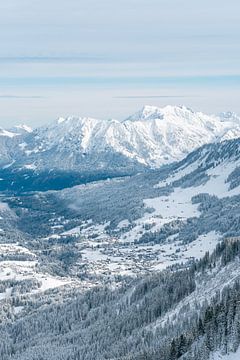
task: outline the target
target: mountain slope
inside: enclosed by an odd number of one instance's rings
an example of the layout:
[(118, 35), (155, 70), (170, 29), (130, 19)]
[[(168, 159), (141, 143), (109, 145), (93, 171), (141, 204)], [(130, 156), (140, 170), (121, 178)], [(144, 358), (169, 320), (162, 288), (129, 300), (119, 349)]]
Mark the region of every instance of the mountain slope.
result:
[(206, 255), (203, 260), (196, 262), (184, 269), (174, 268), (136, 280), (114, 289), (110, 287), (92, 289), (86, 293), (78, 292), (56, 305), (48, 296), (49, 304), (41, 307), (38, 302), (27, 304), (27, 314), (19, 315), (15, 322), (3, 323), (0, 327), (1, 336), (0, 353), (2, 359), (33, 360), (41, 359), (64, 360), (68, 359), (99, 360), (107, 359), (118, 360), (128, 359), (165, 360), (205, 360), (209, 359), (210, 354), (219, 350), (224, 353), (235, 351), (239, 345), (240, 290), (239, 285), (240, 281), (239, 260), (240, 251), (239, 240), (233, 241), (228, 240), (217, 247), (212, 256)]

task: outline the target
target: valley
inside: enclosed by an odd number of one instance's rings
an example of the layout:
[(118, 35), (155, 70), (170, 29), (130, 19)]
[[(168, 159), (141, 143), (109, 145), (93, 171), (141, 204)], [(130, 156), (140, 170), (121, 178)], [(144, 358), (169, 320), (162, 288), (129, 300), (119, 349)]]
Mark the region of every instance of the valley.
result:
[[(53, 329), (53, 342), (61, 347), (64, 360), (70, 355), (77, 360), (82, 353), (87, 360), (100, 359), (140, 359), (146, 349), (146, 359), (158, 359), (159, 353), (165, 352), (164, 360), (174, 359), (171, 354), (171, 344), (169, 336), (177, 341), (178, 336), (185, 336), (189, 325), (198, 328), (197, 321), (215, 303), (219, 303), (238, 286), (239, 279), (240, 195), (240, 139), (236, 138), (202, 145), (180, 160), (154, 168), (150, 166), (140, 169), (138, 165), (129, 172), (106, 170), (101, 174), (92, 173), (92, 177), (79, 177), (80, 170), (43, 170), (13, 164), (1, 169), (2, 185), (0, 211), (0, 330), (6, 339), (0, 349), (1, 358), (8, 360), (10, 352), (13, 359), (38, 359), (39, 351), (44, 354), (42, 347), (35, 337), (39, 333), (35, 328), (37, 322), (46, 337), (42, 319), (46, 318), (46, 326)], [(193, 360), (215, 358), (222, 343), (217, 342), (204, 351), (197, 331), (187, 340), (189, 344), (180, 360)], [(99, 333), (106, 328), (106, 324), (120, 335), (117, 347), (115, 335), (110, 336), (108, 345)], [(24, 345), (23, 338), (29, 327), (34, 327), (29, 346)], [(56, 326), (49, 323), (51, 316), (49, 311), (58, 312)], [(122, 330), (113, 328), (118, 313)], [(89, 325), (90, 333), (97, 331), (96, 343), (86, 331)], [(81, 341), (83, 337), (93, 349), (90, 353)], [(125, 320), (128, 316), (132, 317), (129, 329), (125, 328)], [(51, 359), (57, 359), (55, 348), (51, 345)], [(179, 282), (171, 298), (172, 283)], [(71, 312), (69, 320), (65, 319), (65, 313)], [(123, 346), (129, 334), (128, 347)], [(133, 351), (135, 345), (138, 350), (136, 358)], [(231, 353), (231, 340), (226, 337)], [(19, 338), (15, 347), (15, 336)], [(174, 328), (175, 322), (181, 325)], [(111, 305), (106, 309), (108, 300)], [(140, 342), (143, 336), (146, 342)], [(166, 339), (165, 345), (160, 339)], [(22, 351), (26, 347), (27, 355)]]

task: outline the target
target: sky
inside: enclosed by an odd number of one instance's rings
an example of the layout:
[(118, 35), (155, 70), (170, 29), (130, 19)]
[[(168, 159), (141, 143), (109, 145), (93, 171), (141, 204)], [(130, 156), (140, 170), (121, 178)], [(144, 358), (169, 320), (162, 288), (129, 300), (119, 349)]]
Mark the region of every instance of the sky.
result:
[(32, 126), (42, 125), (62, 116), (85, 116), (123, 119), (146, 105), (164, 106), (169, 104), (176, 105), (185, 105), (197, 111), (212, 113), (231, 110), (240, 114), (240, 0), (204, 0), (200, 1), (186, 0), (54, 0), (0, 0), (0, 126), (9, 127), (18, 123), (25, 123)]

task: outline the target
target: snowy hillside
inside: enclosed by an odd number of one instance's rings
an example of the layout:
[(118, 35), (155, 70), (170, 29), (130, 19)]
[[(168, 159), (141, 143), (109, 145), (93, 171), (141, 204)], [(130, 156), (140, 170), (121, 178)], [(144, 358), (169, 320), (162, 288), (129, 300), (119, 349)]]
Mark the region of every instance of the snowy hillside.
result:
[(92, 359), (135, 360), (143, 359), (150, 360), (207, 360), (226, 359), (236, 360), (238, 353), (234, 354), (239, 345), (239, 321), (240, 311), (239, 302), (240, 298), (239, 287), (240, 276), (239, 267), (239, 257), (240, 253), (239, 240), (222, 242), (211, 256), (206, 255), (201, 261), (192, 263), (187, 269), (174, 268), (126, 282), (121, 286), (96, 287), (86, 292), (69, 289), (69, 296), (58, 290), (53, 293), (49, 291), (45, 294), (45, 304), (43, 296), (37, 294), (30, 301), (16, 293), (11, 303), (17, 305), (14, 316), (9, 302), (5, 296), (5, 308), (14, 321), (4, 321), (0, 326), (2, 340), (0, 344), (0, 353), (3, 360), (22, 360), (53, 359), (94, 360)]
[(25, 127), (21, 142), (15, 139), (15, 133), (2, 129), (2, 135), (13, 137), (10, 154), (15, 167), (26, 166), (33, 169), (54, 168), (82, 170), (119, 169), (124, 168), (128, 170), (133, 168), (137, 170), (146, 167), (156, 168), (161, 165), (182, 159), (187, 154), (204, 144), (222, 140), (240, 137), (240, 118), (234, 113), (225, 113), (218, 116), (210, 116), (199, 112), (195, 112), (185, 107), (167, 106), (161, 109), (153, 106), (145, 106), (142, 110), (123, 121), (113, 120), (99, 120), (86, 117), (82, 118), (62, 118), (46, 127), (38, 128), (33, 131)]
[(234, 353), (232, 352), (228, 354), (224, 355), (219, 352), (214, 352), (216, 353), (212, 354), (211, 353), (210, 360), (239, 360), (240, 358), (240, 348)]

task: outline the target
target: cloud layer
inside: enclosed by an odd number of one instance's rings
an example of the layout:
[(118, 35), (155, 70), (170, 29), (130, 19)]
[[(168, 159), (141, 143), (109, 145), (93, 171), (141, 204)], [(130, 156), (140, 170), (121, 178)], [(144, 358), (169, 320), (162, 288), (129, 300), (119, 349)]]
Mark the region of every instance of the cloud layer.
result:
[[(121, 118), (134, 111), (148, 99), (160, 106), (181, 100), (187, 105), (210, 112), (216, 112), (230, 109), (240, 112), (240, 107), (238, 98), (240, 87), (240, 4), (238, 0), (218, 0), (195, 2), (188, 0), (103, 0), (98, 2), (94, 0), (85, 1), (81, 0), (21, 0), (0, 2), (0, 43), (0, 73), (1, 125), (25, 120), (34, 125), (62, 115), (74, 113), (78, 115), (91, 114), (100, 117), (112, 116)], [(9, 99), (15, 106), (9, 109)], [(123, 104), (124, 99), (128, 99), (127, 104)]]

